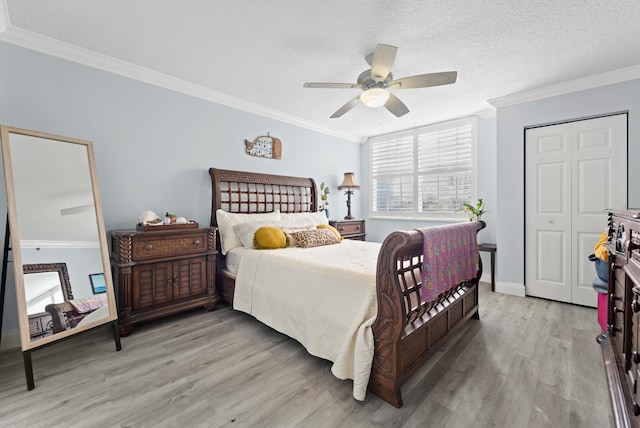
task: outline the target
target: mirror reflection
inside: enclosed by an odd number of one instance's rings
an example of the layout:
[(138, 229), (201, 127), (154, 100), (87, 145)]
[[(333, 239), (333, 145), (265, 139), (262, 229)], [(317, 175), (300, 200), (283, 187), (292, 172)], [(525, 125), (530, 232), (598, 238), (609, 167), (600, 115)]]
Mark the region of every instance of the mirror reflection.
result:
[[(3, 133), (3, 146), (9, 145), (15, 216), (16, 220), (11, 222), (12, 239), (20, 245), (14, 244), (15, 258), (23, 267), (22, 293), (17, 290), (21, 331), (25, 331), (24, 325), (28, 325), (29, 342), (37, 342), (44, 338), (102, 320), (106, 322), (116, 317), (112, 291), (105, 293), (106, 285), (96, 287), (91, 284), (109, 268), (106, 256), (107, 248), (102, 249), (94, 189), (90, 143), (77, 140), (50, 138), (46, 135), (27, 131)], [(114, 309), (110, 311), (110, 301)]]
[(65, 263), (52, 263), (48, 264), (24, 264), (23, 268), (25, 288), (25, 295), (27, 307), (27, 313), (31, 314), (39, 312), (44, 312), (46, 305), (53, 303), (59, 303), (73, 299), (73, 294), (70, 283), (68, 271)]
[(87, 147), (83, 145), (12, 133), (10, 133), (10, 145), (16, 208), (21, 246), (27, 248), (29, 243), (51, 248), (65, 248), (91, 245), (98, 248), (98, 232)]
[(73, 300), (73, 295), (69, 279), (68, 271), (65, 263), (52, 263), (48, 264), (23, 264), (25, 297), (29, 322), (29, 329), (31, 341), (54, 334), (52, 317), (47, 310), (48, 306), (62, 303)]
[(49, 304), (58, 303), (65, 301), (62, 291), (62, 286), (60, 283), (58, 275), (54, 273), (39, 273), (35, 274), (25, 275), (25, 291), (27, 307), (27, 313), (31, 314), (40, 312), (44, 312), (45, 307)]
[(87, 298), (74, 299), (66, 263), (53, 263), (49, 264), (23, 264), (25, 297), (29, 322), (30, 337), (32, 341), (44, 337), (84, 325), (91, 321), (109, 316), (106, 291), (106, 285), (102, 285), (103, 289), (94, 287), (95, 277), (103, 278), (103, 274), (93, 274), (88, 276), (94, 293), (98, 295)]

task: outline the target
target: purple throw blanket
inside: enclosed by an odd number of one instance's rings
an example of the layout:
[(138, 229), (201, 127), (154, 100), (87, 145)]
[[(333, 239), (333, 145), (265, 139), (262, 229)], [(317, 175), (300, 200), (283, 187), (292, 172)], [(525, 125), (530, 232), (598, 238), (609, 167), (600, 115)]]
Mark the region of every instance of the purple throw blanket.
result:
[(477, 274), (478, 266), (477, 229), (475, 222), (458, 224), (437, 227), (418, 229), (423, 235), (424, 243), (424, 250), (422, 274), (422, 297), (425, 302), (435, 301), (439, 295), (461, 282), (475, 278)]

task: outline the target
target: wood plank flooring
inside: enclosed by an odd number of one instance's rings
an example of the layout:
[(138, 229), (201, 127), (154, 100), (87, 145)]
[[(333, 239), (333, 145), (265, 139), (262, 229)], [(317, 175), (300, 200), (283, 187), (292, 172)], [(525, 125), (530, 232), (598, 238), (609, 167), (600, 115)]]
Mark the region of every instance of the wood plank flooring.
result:
[(198, 310), (137, 326), (131, 336), (122, 339), (123, 350), (116, 353), (110, 329), (106, 327), (32, 353), (36, 388), (27, 392), (21, 353), (17, 350), (0, 353), (0, 426), (8, 427), (274, 427), (608, 427), (612, 422), (601, 354), (595, 338), (599, 332), (596, 310), (533, 298), (522, 298), (490, 292), (490, 285), (482, 283), (480, 297), (480, 321), (472, 320), (455, 336), (403, 387), (404, 408), (396, 409), (369, 393), (364, 403), (351, 398), (352, 381), (337, 380), (330, 372), (330, 362), (310, 356), (301, 345), (226, 305), (212, 312)]

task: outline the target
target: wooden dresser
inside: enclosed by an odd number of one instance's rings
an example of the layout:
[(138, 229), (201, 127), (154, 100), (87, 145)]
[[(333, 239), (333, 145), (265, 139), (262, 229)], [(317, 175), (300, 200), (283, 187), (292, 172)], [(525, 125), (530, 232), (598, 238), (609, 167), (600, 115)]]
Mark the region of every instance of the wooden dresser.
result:
[(364, 241), (366, 236), (366, 231), (365, 220), (330, 220), (329, 223), (332, 226), (336, 228), (345, 239), (359, 240)]
[(159, 318), (193, 308), (203, 306), (208, 310), (214, 310), (220, 299), (215, 287), (216, 264), (216, 237), (215, 228), (183, 228), (169, 226), (149, 231), (123, 230), (113, 230), (109, 232), (111, 251), (111, 261), (118, 311), (120, 333), (123, 337), (131, 334), (134, 324), (145, 321)]
[(638, 388), (638, 381), (640, 370), (640, 344), (638, 340), (638, 325), (640, 318), (640, 209), (623, 211), (610, 211), (608, 221), (608, 240), (609, 262), (608, 297), (607, 330), (596, 338), (601, 346), (615, 423), (619, 427), (640, 427), (640, 400)]

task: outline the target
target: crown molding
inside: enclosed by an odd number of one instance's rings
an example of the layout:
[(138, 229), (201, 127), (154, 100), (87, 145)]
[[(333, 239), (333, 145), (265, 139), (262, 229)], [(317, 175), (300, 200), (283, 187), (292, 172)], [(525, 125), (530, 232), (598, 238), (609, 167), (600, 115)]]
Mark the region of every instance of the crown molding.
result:
[(479, 118), (484, 119), (491, 119), (496, 117), (496, 112), (495, 108), (490, 108), (492, 109), (488, 109), (480, 111), (475, 113)]
[(77, 46), (12, 26), (10, 24), (5, 0), (0, 0), (0, 40), (15, 45), (108, 72), (160, 87), (239, 110), (286, 123), (317, 132), (350, 141), (360, 143), (364, 140), (362, 136), (342, 132), (335, 129), (321, 126), (305, 119), (235, 97), (161, 73)]
[(638, 65), (586, 77), (544, 87), (487, 100), (493, 107), (498, 108), (509, 106), (556, 96), (594, 88), (640, 78), (640, 65)]
[(57, 241), (35, 240), (20, 240), (20, 245), (21, 249), (33, 248), (38, 249), (42, 248), (53, 249), (79, 249), (96, 248), (100, 248), (100, 244), (99, 241)]

